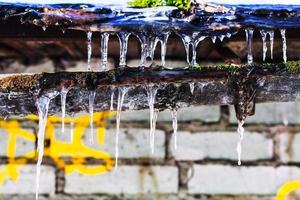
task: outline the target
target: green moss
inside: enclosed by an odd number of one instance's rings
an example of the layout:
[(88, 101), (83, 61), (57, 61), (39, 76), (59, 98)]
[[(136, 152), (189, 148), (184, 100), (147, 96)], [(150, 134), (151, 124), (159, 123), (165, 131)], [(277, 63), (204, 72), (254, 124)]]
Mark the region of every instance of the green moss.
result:
[(300, 60), (296, 61), (288, 61), (285, 63), (286, 69), (287, 72), (292, 74), (296, 74), (300, 73)]
[[(133, 7), (144, 8), (149, 7), (153, 7), (162, 6), (164, 4), (163, 0), (134, 0), (128, 3), (128, 4)], [(165, 0), (165, 4), (168, 6), (175, 6), (181, 9), (185, 9), (186, 10), (190, 8), (190, 0)]]

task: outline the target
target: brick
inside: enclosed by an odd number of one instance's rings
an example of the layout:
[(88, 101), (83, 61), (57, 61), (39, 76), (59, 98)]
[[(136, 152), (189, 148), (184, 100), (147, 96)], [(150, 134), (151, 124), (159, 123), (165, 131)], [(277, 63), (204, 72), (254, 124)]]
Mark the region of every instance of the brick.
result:
[(283, 163), (294, 162), (300, 162), (300, 133), (292, 134), (286, 133), (288, 132), (282, 132), (284, 133), (280, 133), (277, 135), (278, 151), (278, 152), (280, 159)]
[[(151, 153), (149, 136), (150, 130), (148, 129), (143, 129), (133, 128), (125, 129), (121, 128), (119, 135), (119, 158), (152, 158), (158, 158), (165, 159), (165, 136), (164, 132), (160, 130), (156, 130), (155, 135), (155, 139), (154, 154)], [(115, 139), (116, 129), (107, 129), (105, 133), (105, 140), (103, 145), (96, 141), (96, 137), (97, 131), (94, 131), (94, 143), (90, 143), (90, 128), (86, 128), (85, 133), (83, 139), (83, 143), (87, 146), (92, 148), (98, 151), (103, 151), (109, 153), (113, 158), (115, 153)], [(55, 132), (55, 136), (59, 141), (70, 142), (70, 130), (68, 126), (65, 127), (65, 133), (61, 135), (61, 126), (56, 126)]]
[[(200, 133), (178, 132), (177, 137), (177, 150), (174, 150), (173, 146), (174, 142), (174, 138), (172, 137), (170, 149), (176, 160), (191, 160), (214, 159), (223, 159), (236, 160), (237, 158), (236, 147), (239, 135), (235, 132), (206, 132)], [(243, 148), (242, 155), (242, 160), (247, 161), (263, 159), (269, 159), (273, 158), (273, 143), (272, 139), (267, 138), (265, 133), (245, 132), (244, 137), (242, 148)]]
[(284, 166), (276, 168), (269, 166), (261, 166), (245, 167), (217, 165), (193, 165), (193, 176), (188, 184), (188, 192), (192, 194), (223, 194), (232, 195), (243, 194), (248, 195), (252, 194), (261, 195), (275, 195), (277, 191), (282, 185), (288, 181), (292, 180), (296, 180), (300, 178), (300, 168), (296, 167), (290, 167)]
[[(246, 122), (247, 123), (255, 123), (260, 124), (258, 123), (271, 124), (283, 124), (285, 120), (287, 122), (290, 124), (299, 124), (300, 122), (300, 118), (298, 117), (300, 114), (300, 102), (278, 102), (274, 103), (266, 103), (256, 104), (255, 115), (253, 116), (247, 117)], [(232, 123), (236, 123), (237, 121), (235, 116), (235, 112), (233, 106), (230, 106), (230, 122)]]
[(129, 194), (152, 193), (169, 194), (178, 192), (178, 170), (176, 167), (168, 166), (143, 167), (139, 166), (119, 166), (118, 168), (106, 173), (92, 176), (86, 176), (75, 173), (66, 175), (66, 182), (65, 191), (66, 193), (79, 194), (103, 193), (104, 194)]
[[(16, 137), (15, 156), (16, 157), (18, 157), (24, 155), (24, 154), (29, 152), (35, 150), (35, 143), (24, 138), (20, 137)], [(0, 129), (0, 156), (5, 157), (9, 156), (8, 155), (7, 149), (11, 147), (9, 147), (9, 134), (5, 129), (1, 128)], [(30, 129), (22, 129), (25, 131), (33, 133), (34, 131)], [(16, 131), (18, 131), (17, 129)]]
[[(218, 106), (203, 106), (195, 107), (191, 107), (183, 108), (179, 109), (178, 114), (178, 122), (185, 121), (189, 121), (196, 120), (206, 122), (216, 122), (219, 120), (220, 116), (220, 107)], [(127, 121), (149, 121), (149, 110), (143, 110), (139, 111), (127, 111), (122, 113), (122, 119), (126, 120)], [(158, 121), (161, 122), (171, 122), (172, 120), (171, 115), (171, 111), (170, 110), (166, 110), (161, 112), (158, 114)]]
[[(0, 193), (5, 194), (35, 194), (36, 172), (36, 166), (34, 165), (14, 165), (9, 167), (17, 167), (19, 175), (18, 179), (16, 181), (10, 180), (11, 179), (5, 181), (3, 185), (0, 186)], [(39, 193), (42, 194), (54, 194), (55, 190), (55, 172), (54, 168), (47, 166), (41, 166), (40, 182), (40, 186)], [(3, 165), (0, 166), (0, 171), (4, 170), (7, 166)]]

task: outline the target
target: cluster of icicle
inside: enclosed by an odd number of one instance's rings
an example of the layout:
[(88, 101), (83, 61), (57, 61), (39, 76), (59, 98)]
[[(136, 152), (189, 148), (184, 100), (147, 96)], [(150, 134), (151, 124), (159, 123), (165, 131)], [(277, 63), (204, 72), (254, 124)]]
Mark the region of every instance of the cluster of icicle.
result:
[[(40, 167), (42, 162), (44, 145), (44, 141), (47, 117), (50, 100), (55, 98), (59, 93), (61, 97), (62, 115), (62, 133), (65, 129), (64, 121), (65, 117), (66, 101), (68, 90), (69, 89), (64, 88), (59, 92), (48, 93), (40, 97), (37, 102), (37, 106), (39, 115), (38, 148), (37, 146), (38, 155), (36, 185), (36, 199), (38, 199), (39, 183)], [(138, 35), (142, 48), (140, 65), (144, 66), (146, 59), (149, 57), (153, 59), (156, 46), (158, 42), (161, 42), (161, 63), (164, 67), (165, 62), (166, 48), (168, 38), (170, 33), (166, 32), (156, 37), (150, 37), (145, 34)], [(113, 104), (114, 98), (114, 94), (117, 88), (118, 95), (117, 100), (116, 130), (115, 141), (115, 166), (117, 169), (118, 163), (118, 157), (119, 153), (118, 148), (120, 127), (120, 123), (122, 108), (125, 96), (128, 91), (129, 87), (124, 87), (114, 88), (112, 85), (111, 90), (111, 100), (110, 111), (114, 109)], [(150, 85), (146, 87), (148, 99), (148, 103), (150, 111), (150, 132), (149, 137), (151, 152), (154, 153), (155, 136), (156, 122), (158, 114), (158, 110), (154, 108), (155, 102), (155, 98), (159, 87), (155, 85)], [(180, 34), (187, 54), (187, 62), (192, 65), (196, 65), (196, 49), (199, 43), (206, 38), (199, 33), (193, 33), (192, 35)], [(128, 40), (130, 33), (123, 32), (117, 33), (120, 43), (120, 66), (126, 66), (126, 57), (128, 42)], [(108, 45), (109, 37), (111, 33), (101, 33), (101, 70), (107, 70)], [(94, 139), (93, 118), (94, 104), (96, 93), (95, 91), (90, 91), (89, 96), (90, 131), (90, 142), (93, 143)], [(273, 58), (273, 47), (274, 31), (261, 30), (260, 32), (262, 37), (263, 45), (263, 60), (265, 60), (267, 50), (266, 43), (267, 34), (270, 38), (271, 58)], [(243, 125), (245, 121), (238, 121), (238, 125), (239, 141), (237, 146), (238, 160), (238, 164), (241, 165), (242, 142), (244, 131)], [(246, 39), (248, 47), (248, 64), (253, 64), (252, 47), (253, 29), (249, 28), (245, 30), (246, 32)], [(177, 149), (177, 108), (172, 109), (172, 120), (174, 143), (174, 149)], [(87, 37), (88, 45), (87, 49), (88, 53), (88, 71), (92, 70), (91, 69), (92, 41), (92, 32), (88, 32)], [(287, 47), (286, 44), (285, 29), (280, 30), (283, 43), (283, 58), (285, 63), (287, 59), (286, 52)], [(226, 37), (230, 37), (232, 34), (228, 34), (217, 37), (222, 41)], [(193, 95), (195, 85), (194, 83), (190, 83), (190, 91)], [(189, 57), (190, 47), (192, 48), (192, 60), (190, 61)], [(215, 42), (217, 38), (216, 36), (212, 37), (212, 41)], [(72, 134), (70, 138), (74, 138)]]

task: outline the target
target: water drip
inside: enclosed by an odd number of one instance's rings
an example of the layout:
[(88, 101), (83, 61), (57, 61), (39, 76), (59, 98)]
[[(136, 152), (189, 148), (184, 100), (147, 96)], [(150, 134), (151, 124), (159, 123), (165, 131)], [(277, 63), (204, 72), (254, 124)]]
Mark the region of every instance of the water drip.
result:
[(90, 91), (89, 94), (89, 106), (90, 122), (90, 143), (93, 144), (94, 142), (94, 134), (93, 119), (94, 106), (95, 94), (96, 94), (95, 91)]
[(154, 153), (155, 134), (156, 121), (157, 115), (157, 113), (155, 117), (155, 111), (154, 107), (155, 103), (155, 98), (158, 88), (156, 86), (150, 85), (147, 89), (148, 105), (149, 105), (150, 115), (150, 146), (152, 154)]
[(119, 167), (118, 166), (118, 157), (119, 153), (118, 149), (119, 137), (120, 127), (120, 123), (122, 108), (124, 100), (124, 98), (128, 90), (128, 88), (124, 87), (120, 88), (118, 88), (118, 102), (117, 107), (116, 124), (116, 130), (115, 147), (115, 168)]
[(87, 49), (88, 53), (87, 64), (88, 62), (87, 70), (90, 71), (91, 71), (91, 63), (92, 47), (92, 32), (90, 31), (88, 32), (87, 33)]
[(255, 31), (251, 28), (247, 28), (245, 31), (246, 33), (247, 49), (247, 57), (248, 65), (252, 65), (253, 63), (252, 45), (253, 35), (253, 31)]
[(66, 103), (66, 99), (68, 91), (69, 90), (63, 87), (61, 90), (60, 94), (61, 96), (61, 102), (62, 118), (62, 133), (64, 133), (65, 129), (65, 117)]
[(281, 29), (280, 31), (282, 39), (282, 44), (283, 42), (282, 47), (283, 55), (283, 59), (286, 64), (287, 61), (287, 55), (286, 50), (287, 52), (286, 36), (286, 31), (285, 29)]
[(101, 63), (101, 67), (102, 71), (106, 71), (107, 70), (108, 54), (108, 45), (109, 37), (109, 33), (105, 32), (103, 33), (101, 33), (101, 58), (102, 62)]
[(244, 134), (244, 130), (243, 126), (244, 124), (244, 120), (238, 120), (238, 127), (237, 131), (239, 135), (239, 138), (236, 150), (237, 150), (238, 158), (238, 165), (241, 165), (241, 161), (242, 147), (242, 143)]
[(178, 125), (177, 120), (177, 109), (173, 109), (172, 112), (172, 125), (173, 129), (174, 143), (174, 148), (176, 151), (177, 147), (177, 129)]
[(126, 58), (128, 43), (128, 39), (130, 35), (130, 33), (126, 32), (121, 32), (117, 34), (117, 35), (119, 39), (120, 45), (120, 58), (119, 65), (122, 66), (126, 66)]

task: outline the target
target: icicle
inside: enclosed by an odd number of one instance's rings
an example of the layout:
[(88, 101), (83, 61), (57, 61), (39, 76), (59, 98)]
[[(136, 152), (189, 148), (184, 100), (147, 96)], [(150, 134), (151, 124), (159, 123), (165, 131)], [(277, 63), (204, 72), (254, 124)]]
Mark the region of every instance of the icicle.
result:
[(95, 91), (90, 91), (89, 96), (89, 106), (90, 122), (90, 143), (93, 144), (94, 142), (94, 136), (93, 117), (94, 107), (95, 93), (96, 95)]
[(42, 26), (43, 31), (46, 31), (47, 27), (48, 26)]
[(241, 160), (242, 146), (242, 142), (244, 134), (244, 130), (243, 126), (244, 124), (244, 120), (238, 120), (238, 127), (237, 131), (239, 135), (239, 140), (237, 145), (238, 161), (238, 165), (241, 165)]
[(189, 54), (189, 48), (191, 41), (191, 37), (190, 37), (186, 35), (180, 35), (181, 38), (183, 42), (185, 48), (186, 54), (186, 60), (188, 64), (190, 64), (189, 57), (190, 57)]
[(173, 130), (174, 144), (174, 148), (176, 151), (177, 147), (177, 129), (178, 125), (177, 120), (177, 109), (173, 109), (172, 112), (172, 124)]
[(150, 144), (152, 155), (154, 152), (155, 135), (155, 131), (156, 123), (153, 122), (156, 122), (156, 117), (154, 112), (155, 112), (154, 106), (155, 102), (155, 98), (158, 88), (152, 85), (150, 85), (147, 89), (148, 103), (150, 111)]
[(194, 92), (195, 84), (194, 82), (190, 82), (189, 85), (191, 94), (195, 93)]
[(119, 156), (118, 147), (119, 139), (120, 123), (122, 108), (124, 100), (124, 98), (128, 90), (128, 88), (124, 87), (118, 89), (118, 101), (117, 108), (116, 125), (116, 130), (115, 147), (115, 168), (119, 167), (118, 166), (118, 154)]
[(285, 29), (281, 29), (280, 31), (282, 39), (283, 46), (282, 47), (283, 55), (283, 59), (286, 64), (287, 61), (287, 52), (286, 54), (287, 49), (286, 38), (285, 33), (286, 35), (286, 31)]
[(163, 38), (160, 40), (161, 44), (161, 65), (164, 66), (165, 66), (165, 60), (167, 45), (167, 43), (170, 33), (168, 32), (163, 34)]
[(62, 110), (61, 108), (62, 112), (62, 133), (64, 133), (65, 129), (65, 115), (66, 103), (66, 99), (68, 91), (69, 90), (63, 87), (60, 93), (61, 97), (61, 106)]
[(247, 56), (248, 64), (251, 65), (253, 64), (252, 46), (253, 35), (253, 31), (255, 31), (251, 28), (249, 28), (245, 30), (246, 34), (247, 48), (248, 55)]
[(261, 36), (262, 36), (263, 48), (263, 61), (265, 61), (267, 50), (266, 37), (267, 39), (267, 32), (264, 30), (260, 30)]
[(87, 44), (88, 42), (87, 46), (88, 56), (87, 60), (88, 64), (87, 70), (90, 71), (91, 71), (91, 63), (92, 47), (92, 32), (90, 31), (88, 32), (87, 33)]
[(192, 59), (191, 64), (192, 66), (196, 66), (197, 64), (196, 58), (197, 50), (196, 51), (197, 46), (196, 46), (195, 42), (191, 42), (192, 50)]
[(71, 144), (73, 144), (74, 140), (74, 120), (75, 114), (73, 111), (71, 114), (70, 128), (70, 132)]
[(107, 68), (108, 50), (108, 45), (109, 37), (109, 33), (105, 32), (101, 34), (101, 57), (102, 63), (101, 65), (102, 71), (105, 71)]
[(222, 43), (225, 37), (225, 35), (220, 35), (219, 38)]
[(44, 151), (44, 144), (45, 132), (47, 120), (48, 111), (50, 100), (56, 96), (57, 94), (56, 92), (41, 96), (36, 102), (39, 116), (39, 126), (37, 138), (38, 139), (37, 143), (38, 159), (36, 167), (36, 199), (38, 199), (39, 185), (40, 169), (42, 162)]
[(268, 33), (270, 37), (270, 44), (271, 58), (273, 61), (273, 50), (274, 36), (274, 31), (268, 31)]
[(216, 36), (212, 36), (214, 37), (211, 37), (212, 42), (215, 43), (216, 41)]
[(126, 58), (128, 42), (128, 39), (130, 35), (130, 33), (125, 32), (121, 32), (117, 34), (118, 38), (119, 38), (120, 46), (120, 58), (119, 65), (122, 66), (126, 66)]
[(146, 60), (149, 56), (153, 61), (154, 51), (156, 47), (157, 42), (157, 38), (152, 36), (149, 36), (149, 34), (143, 32), (137, 35), (139, 40), (141, 44), (141, 55), (140, 66), (144, 67), (145, 65)]
[(111, 94), (110, 107), (110, 111), (113, 111), (113, 107), (114, 93), (115, 89), (113, 85), (111, 88)]

